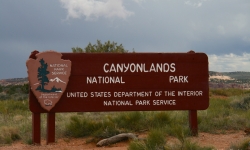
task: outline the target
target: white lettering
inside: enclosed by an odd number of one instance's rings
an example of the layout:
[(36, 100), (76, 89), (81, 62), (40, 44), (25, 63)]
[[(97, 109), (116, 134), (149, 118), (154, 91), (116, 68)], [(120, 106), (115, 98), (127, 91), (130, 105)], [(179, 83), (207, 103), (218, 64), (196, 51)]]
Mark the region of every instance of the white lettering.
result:
[(52, 72), (52, 75), (67, 75), (67, 71), (62, 71), (64, 72)]
[(152, 63), (149, 71), (152, 72), (157, 72), (153, 63)]
[(67, 64), (50, 64), (50, 67), (59, 67), (57, 68), (62, 67), (68, 67)]
[(117, 97), (151, 97), (152, 93), (152, 91), (145, 92), (143, 91), (141, 92), (114, 92), (114, 95), (112, 96)]
[(153, 100), (153, 105), (176, 105), (176, 104), (175, 100)]
[(157, 64), (151, 63), (150, 67), (149, 65), (147, 68), (145, 63), (132, 63), (124, 64), (126, 63), (117, 64), (111, 63), (113, 64), (105, 63), (103, 67), (104, 72), (106, 73), (113, 72), (117, 73), (118, 72), (174, 72), (176, 71), (175, 64), (176, 63), (170, 63), (172, 64), (166, 63), (155, 63)]
[(129, 63), (127, 66), (124, 64), (125, 71), (123, 72), (127, 72), (129, 68)]
[(90, 95), (91, 93), (91, 97), (111, 97), (111, 92), (91, 92)]
[(114, 100), (110, 101), (104, 101), (103, 104), (105, 106), (132, 106), (133, 105), (131, 101), (125, 100)]
[(174, 72), (175, 72), (176, 68), (175, 70), (175, 63), (171, 63), (170, 68), (172, 69), (169, 71)]
[(135, 103), (135, 105), (150, 105), (150, 100), (136, 100)]
[(178, 91), (178, 96), (202, 96), (203, 92), (201, 91)]
[(110, 68), (109, 72), (116, 72), (116, 69), (113, 63)]
[(169, 82), (172, 83), (188, 83), (188, 76), (169, 76)]
[(94, 77), (96, 76), (92, 77), (87, 77), (86, 79), (86, 83), (89, 84), (125, 84), (124, 80), (123, 82), (123, 77), (121, 76), (122, 77), (115, 76), (117, 77), (103, 76)]
[(175, 96), (175, 91), (164, 91), (166, 97), (167, 96)]
[(87, 97), (88, 95), (88, 93), (86, 92), (67, 92), (67, 97)]
[(105, 63), (103, 67), (104, 72), (107, 73), (110, 71), (106, 70), (106, 66), (110, 66), (109, 65), (108, 63)]

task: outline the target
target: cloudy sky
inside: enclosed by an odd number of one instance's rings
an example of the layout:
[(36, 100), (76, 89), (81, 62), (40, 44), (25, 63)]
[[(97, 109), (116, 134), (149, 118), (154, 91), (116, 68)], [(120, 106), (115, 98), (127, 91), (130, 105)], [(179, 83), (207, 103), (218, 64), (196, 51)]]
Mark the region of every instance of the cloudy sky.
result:
[(226, 72), (231, 71), (250, 71), (250, 0), (35, 0), (0, 0), (0, 79), (24, 77), (27, 77), (26, 67), (25, 63), (29, 56), (32, 50), (37, 50), (41, 51), (50, 50), (55, 50), (59, 52), (71, 52), (71, 48), (76, 46), (84, 48), (90, 41), (93, 45), (98, 39), (104, 42), (111, 40), (124, 45), (125, 49), (132, 51), (133, 49), (137, 52), (186, 52), (192, 49), (197, 52), (205, 52), (209, 57), (209, 70), (214, 71)]

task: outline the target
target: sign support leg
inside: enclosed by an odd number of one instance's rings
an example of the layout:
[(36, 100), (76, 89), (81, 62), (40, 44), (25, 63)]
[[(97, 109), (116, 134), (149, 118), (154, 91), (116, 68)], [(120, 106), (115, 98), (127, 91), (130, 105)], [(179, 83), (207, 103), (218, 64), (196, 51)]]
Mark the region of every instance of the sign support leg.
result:
[(197, 110), (189, 110), (189, 126), (191, 133), (193, 136), (197, 136), (198, 134), (198, 127), (197, 114)]
[(47, 139), (46, 143), (48, 144), (50, 143), (54, 143), (55, 141), (55, 113), (53, 112), (51, 113), (47, 113)]
[(32, 142), (33, 144), (37, 144), (40, 145), (41, 135), (41, 122), (40, 113), (32, 113)]

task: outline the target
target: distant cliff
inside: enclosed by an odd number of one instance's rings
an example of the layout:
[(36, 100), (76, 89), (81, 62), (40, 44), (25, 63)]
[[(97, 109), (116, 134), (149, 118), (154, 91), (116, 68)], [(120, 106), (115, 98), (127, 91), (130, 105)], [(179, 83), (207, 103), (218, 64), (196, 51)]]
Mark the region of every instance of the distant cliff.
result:
[(13, 85), (22, 85), (28, 83), (28, 78), (27, 77), (25, 78), (17, 78), (3, 79), (0, 80), (0, 85), (4, 86)]
[(210, 88), (236, 88), (249, 89), (250, 87), (250, 72), (244, 72), (240, 71), (234, 72), (219, 72), (209, 71), (209, 84)]

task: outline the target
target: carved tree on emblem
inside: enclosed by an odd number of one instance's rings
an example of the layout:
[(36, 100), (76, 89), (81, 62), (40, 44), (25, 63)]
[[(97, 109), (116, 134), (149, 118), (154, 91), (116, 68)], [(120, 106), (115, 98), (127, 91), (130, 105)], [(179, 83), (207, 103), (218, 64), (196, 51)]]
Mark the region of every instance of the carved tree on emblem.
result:
[(47, 71), (48, 64), (46, 63), (44, 63), (46, 62), (42, 59), (39, 61), (41, 65), (38, 69), (38, 73), (37, 77), (40, 83), (40, 84), (37, 88), (36, 90), (38, 90), (42, 92), (48, 92), (46, 91), (48, 90), (44, 89), (44, 86), (48, 84), (49, 82), (49, 80), (47, 76), (49, 73), (49, 71)]

